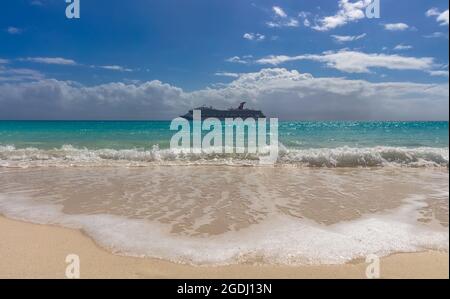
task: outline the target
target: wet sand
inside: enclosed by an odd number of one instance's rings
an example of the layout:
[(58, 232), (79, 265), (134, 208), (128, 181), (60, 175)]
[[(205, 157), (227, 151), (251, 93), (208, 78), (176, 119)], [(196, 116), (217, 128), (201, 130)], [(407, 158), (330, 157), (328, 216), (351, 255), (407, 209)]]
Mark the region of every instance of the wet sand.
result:
[[(69, 253), (81, 256), (81, 278), (365, 278), (365, 260), (355, 258), (375, 252), (387, 257), (381, 258), (381, 276), (385, 278), (448, 278), (448, 169), (378, 168), (321, 169), (289, 167), (263, 168), (199, 166), (172, 167), (155, 166), (142, 168), (89, 167), (2, 169), (0, 177), (0, 214), (10, 218), (0, 218), (0, 277), (17, 278), (65, 278), (65, 258)], [(162, 259), (125, 257), (114, 254), (119, 252), (135, 256), (158, 257)], [(191, 262), (199, 266), (190, 266), (169, 261)]]
[(420, 196), (428, 206), (420, 210), (420, 217), (424, 223), (435, 221), (448, 228), (448, 169), (382, 168), (345, 168), (341, 169), (282, 167), (168, 166), (148, 167), (90, 167), (3, 169), (0, 177), (1, 195), (5, 197), (22, 197), (31, 199), (37, 202), (62, 205), (64, 214), (108, 214), (160, 222), (169, 226), (171, 232), (190, 236), (207, 235), (216, 235), (249, 227), (277, 215), (287, 216), (299, 219), (308, 219), (323, 225), (331, 225), (344, 221), (358, 220), (364, 214), (385, 213), (402, 206), (408, 198)]
[[(80, 258), (80, 270), (81, 278), (349, 278), (364, 279), (367, 265), (364, 261), (355, 261), (342, 265), (298, 266), (244, 265), (220, 266), (215, 267), (182, 265), (156, 259), (125, 257), (112, 254), (101, 248), (80, 231), (52, 226), (31, 224), (0, 217), (0, 278), (65, 278), (65, 270), (67, 265), (64, 260), (68, 254), (77, 254)], [(449, 278), (449, 255), (445, 252), (430, 251), (419, 253), (405, 253), (392, 255), (381, 259), (381, 269), (380, 273), (382, 278)]]

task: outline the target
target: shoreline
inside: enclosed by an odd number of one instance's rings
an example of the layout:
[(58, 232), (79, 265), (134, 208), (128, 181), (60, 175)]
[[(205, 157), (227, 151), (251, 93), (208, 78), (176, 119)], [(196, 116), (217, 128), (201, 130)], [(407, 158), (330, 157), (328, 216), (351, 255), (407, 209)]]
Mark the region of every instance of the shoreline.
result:
[[(81, 278), (211, 278), (231, 278), (240, 279), (253, 278), (257, 279), (268, 278), (348, 278), (365, 279), (365, 272), (367, 265), (364, 261), (358, 260), (343, 265), (315, 265), (295, 266), (273, 265), (255, 265), (243, 264), (224, 266), (194, 266), (175, 263), (163, 260), (115, 255), (100, 247), (89, 237), (79, 230), (49, 225), (34, 224), (10, 219), (0, 215), (0, 234), (2, 238), (0, 245), (0, 278), (65, 278), (65, 271), (68, 264), (65, 261), (67, 254), (77, 254), (80, 258), (80, 268)], [(449, 252), (426, 251), (414, 253), (397, 253), (380, 259), (380, 270), (381, 278), (449, 278)]]

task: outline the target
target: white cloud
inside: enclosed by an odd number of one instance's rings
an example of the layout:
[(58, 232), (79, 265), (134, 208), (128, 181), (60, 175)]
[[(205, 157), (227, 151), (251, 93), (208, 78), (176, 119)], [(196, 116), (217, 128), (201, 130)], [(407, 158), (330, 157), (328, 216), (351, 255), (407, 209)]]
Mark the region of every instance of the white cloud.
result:
[(131, 72), (134, 70), (129, 68), (128, 68), (118, 65), (99, 65), (101, 66), (93, 65), (86, 65), (80, 64), (73, 60), (59, 57), (30, 57), (26, 58), (21, 58), (17, 60), (36, 63), (47, 64), (57, 65), (70, 66), (81, 66), (88, 67), (107, 70), (116, 71), (127, 72)]
[(7, 83), (0, 83), (0, 106), (7, 109), (0, 109), (0, 119), (165, 119), (171, 119), (194, 107), (205, 104), (221, 108), (235, 106), (241, 101), (245, 100), (252, 106), (263, 110), (267, 115), (287, 119), (368, 119), (409, 120), (420, 119), (439, 120), (448, 119), (449, 91), (448, 83), (438, 84), (423, 84), (404, 82), (371, 83), (363, 80), (350, 80), (342, 78), (315, 78), (311, 75), (281, 68), (271, 68), (252, 73), (241, 74), (233, 81), (216, 88), (208, 88), (187, 92), (175, 86), (156, 81), (131, 84), (111, 83), (87, 87), (78, 83), (46, 79), (33, 82)]
[(77, 64), (74, 60), (62, 58), (60, 57), (28, 57), (20, 60), (27, 61), (37, 63), (47, 64), (64, 65), (77, 65)]
[(429, 71), (429, 74), (432, 76), (436, 76), (449, 77), (449, 71), (447, 70), (436, 70), (432, 71)]
[(441, 12), (436, 8), (431, 8), (426, 12), (426, 16), (428, 17), (432, 17), (434, 16), (436, 17), (436, 21), (442, 26), (448, 26), (449, 24), (449, 12), (448, 8), (446, 11)]
[(398, 51), (409, 50), (413, 48), (413, 46), (409, 45), (400, 44), (396, 46), (395, 45), (394, 50)]
[(240, 76), (240, 74), (239, 73), (225, 72), (217, 72), (213, 75), (218, 76), (229, 77), (236, 78)]
[(389, 31), (404, 31), (410, 28), (409, 25), (408, 25), (404, 23), (391, 23), (389, 24), (384, 24), (384, 28)]
[(14, 35), (20, 34), (24, 31), (22, 29), (15, 27), (10, 26), (10, 28), (9, 26), (6, 30), (9, 34)]
[(244, 39), (252, 40), (254, 39), (254, 35), (251, 33), (245, 33), (243, 36)]
[(131, 69), (116, 65), (107, 65), (103, 66), (99, 66), (100, 68), (108, 70), (119, 71), (128, 72), (132, 72), (133, 70)]
[(431, 70), (434, 66), (434, 58), (428, 57), (419, 58), (396, 55), (376, 54), (378, 53), (369, 54), (361, 52), (344, 50), (346, 51), (332, 52), (326, 52), (321, 55), (311, 54), (292, 56), (278, 55), (280, 56), (270, 56), (257, 60), (256, 63), (263, 64), (278, 65), (286, 62), (302, 60), (311, 60), (325, 63), (329, 67), (337, 69), (344, 72), (353, 73), (366, 73), (370, 72), (372, 68), (382, 68), (394, 70)]
[(38, 71), (30, 69), (22, 68), (11, 68), (1, 67), (0, 65), (0, 82), (13, 82), (32, 81), (41, 80), (45, 78), (43, 74)]
[(5, 64), (9, 63), (9, 60), (5, 59), (1, 59), (0, 57), (0, 64)]
[(299, 18), (303, 19), (303, 25), (306, 27), (310, 27), (311, 25), (311, 21), (307, 18), (311, 15), (310, 14), (309, 12), (301, 11), (298, 15)]
[(306, 11), (300, 11), (298, 14), (298, 16), (302, 18), (306, 18), (311, 15), (311, 13)]
[(436, 8), (432, 8), (430, 9), (425, 13), (427, 17), (435, 16), (439, 16), (440, 14), (439, 10)]
[(299, 22), (297, 20), (293, 19), (289, 19), (288, 21), (278, 22), (274, 22), (270, 21), (266, 23), (268, 27), (274, 28), (289, 27), (297, 27), (299, 26)]
[(303, 23), (305, 27), (310, 27), (311, 25), (310, 21), (308, 19), (304, 19)]
[(331, 35), (334, 40), (339, 43), (349, 42), (358, 40), (363, 38), (367, 36), (367, 35), (365, 32), (364, 34), (353, 36), (347, 36), (335, 35)]
[(272, 18), (274, 20), (266, 22), (266, 25), (271, 28), (292, 27), (298, 27), (299, 23), (297, 19), (288, 16), (284, 10), (280, 7), (278, 6), (274, 6), (273, 5), (272, 10), (274, 14)]
[(291, 18), (292, 19), (288, 19), (290, 20), (284, 24), (284, 26), (291, 27), (298, 27), (299, 25), (299, 24), (298, 20)]
[(276, 15), (282, 18), (287, 18), (287, 15), (282, 8), (277, 6), (273, 6), (272, 9), (274, 11), (275, 15)]
[(338, 4), (339, 8), (335, 15), (323, 17), (318, 20), (316, 25), (312, 27), (314, 29), (318, 31), (328, 31), (332, 29), (346, 25), (348, 23), (357, 21), (365, 18), (365, 8), (371, 4), (371, 0), (360, 0), (355, 2), (351, 2), (348, 0), (339, 0)]
[(250, 63), (249, 58), (251, 58), (251, 56), (241, 57), (237, 56), (233, 56), (233, 57), (228, 58), (224, 61), (232, 63), (246, 64)]
[[(183, 93), (181, 89), (156, 81), (147, 82), (140, 84), (110, 83), (89, 87), (83, 86), (78, 83), (48, 79), (32, 82), (9, 83), (0, 84), (0, 106), (9, 108), (0, 110), (0, 119), (12, 118), (27, 119), (107, 119), (147, 119), (172, 116), (176, 104), (186, 107), (181, 101)], [(10, 114), (8, 117), (7, 110)]]
[(447, 8), (447, 10), (442, 13), (442, 14), (438, 16), (437, 21), (440, 22), (441, 27), (442, 26), (447, 25), (448, 27), (449, 23), (449, 11)]
[(257, 33), (245, 33), (243, 36), (243, 38), (248, 40), (255, 41), (262, 41), (266, 38), (265, 35)]

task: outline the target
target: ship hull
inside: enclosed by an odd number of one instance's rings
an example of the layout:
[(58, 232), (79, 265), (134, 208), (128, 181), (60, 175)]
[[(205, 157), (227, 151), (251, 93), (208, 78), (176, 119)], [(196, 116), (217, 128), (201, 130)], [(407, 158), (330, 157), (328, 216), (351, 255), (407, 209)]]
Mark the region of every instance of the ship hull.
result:
[[(203, 120), (209, 118), (216, 118), (222, 120), (229, 118), (233, 119), (238, 118), (244, 119), (251, 118), (257, 119), (258, 118), (265, 118), (265, 115), (261, 111), (257, 110), (217, 110), (213, 109), (215, 110), (201, 111), (200, 118)], [(194, 113), (190, 112), (180, 117), (190, 120), (193, 120), (193, 114)]]

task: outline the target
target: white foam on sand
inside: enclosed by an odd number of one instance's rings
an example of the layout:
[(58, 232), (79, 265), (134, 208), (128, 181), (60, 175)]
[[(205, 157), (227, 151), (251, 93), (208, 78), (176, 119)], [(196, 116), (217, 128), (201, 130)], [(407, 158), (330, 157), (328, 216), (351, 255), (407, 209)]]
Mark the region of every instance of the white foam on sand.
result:
[(40, 203), (24, 198), (0, 195), (0, 212), (10, 218), (42, 224), (54, 224), (82, 230), (90, 236), (100, 245), (117, 254), (165, 259), (175, 262), (202, 265), (220, 265), (247, 262), (256, 262), (276, 264), (339, 264), (371, 254), (383, 256), (396, 252), (412, 252), (431, 249), (448, 251), (449, 241), (449, 232), (447, 228), (427, 226), (416, 221), (416, 211), (424, 204), (417, 198), (409, 198), (402, 207), (387, 214), (372, 214), (354, 221), (344, 222), (329, 226), (323, 226), (309, 221), (276, 214), (268, 220), (237, 232), (228, 232), (220, 235), (205, 237), (191, 237), (172, 234), (168, 231), (168, 227), (158, 223), (103, 214), (95, 215), (67, 215), (62, 212), (62, 206)]

